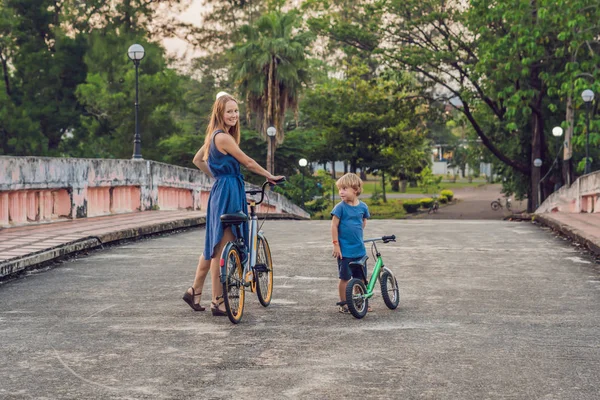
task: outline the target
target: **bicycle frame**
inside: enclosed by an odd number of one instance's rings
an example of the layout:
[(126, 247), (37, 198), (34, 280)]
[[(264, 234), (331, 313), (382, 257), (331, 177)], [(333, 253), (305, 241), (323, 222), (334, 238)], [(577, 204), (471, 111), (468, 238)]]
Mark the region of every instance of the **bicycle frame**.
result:
[[(239, 253), (245, 250), (249, 250), (243, 268), (242, 285), (246, 287), (251, 286), (252, 282), (246, 279), (247, 275), (256, 265), (258, 236), (263, 234), (262, 232), (258, 232), (258, 217), (256, 213), (256, 206), (263, 202), (264, 196), (264, 190), (268, 182), (266, 182), (262, 185), (261, 190), (252, 190), (245, 192), (250, 195), (262, 193), (261, 199), (257, 201), (253, 199), (247, 202), (250, 207), (249, 232), (249, 236), (250, 246), (247, 246), (241, 234), (241, 230), (239, 226), (235, 227), (238, 231), (237, 239), (233, 243), (237, 248)], [(226, 274), (224, 270), (225, 265), (221, 265), (220, 282), (225, 284)]]
[(392, 273), (389, 269), (385, 267), (381, 254), (378, 250), (375, 242), (380, 240), (384, 240), (382, 236), (381, 238), (377, 238), (364, 240), (364, 243), (372, 242), (372, 252), (374, 248), (376, 258), (376, 262), (370, 279), (367, 285), (367, 291), (364, 298), (371, 298), (374, 294), (374, 288), (377, 281), (381, 275), (384, 271), (388, 271)]

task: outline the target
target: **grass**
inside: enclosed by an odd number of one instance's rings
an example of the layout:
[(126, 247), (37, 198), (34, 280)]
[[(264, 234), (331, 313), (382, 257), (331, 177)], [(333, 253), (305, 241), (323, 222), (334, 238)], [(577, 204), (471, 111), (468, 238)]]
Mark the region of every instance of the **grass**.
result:
[[(368, 198), (359, 198), (369, 207), (369, 211), (371, 215), (371, 219), (401, 219), (407, 214), (402, 206), (402, 200), (390, 199), (384, 204), (381, 200), (379, 204), (375, 204)], [(334, 204), (329, 201), (326, 208), (321, 212), (316, 213), (310, 217), (311, 219), (316, 220), (330, 219), (330, 213), (333, 208)]]

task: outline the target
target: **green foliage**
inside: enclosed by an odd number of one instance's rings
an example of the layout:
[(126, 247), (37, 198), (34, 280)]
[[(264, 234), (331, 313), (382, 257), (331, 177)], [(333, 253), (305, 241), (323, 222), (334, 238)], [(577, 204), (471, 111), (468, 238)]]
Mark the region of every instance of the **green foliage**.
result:
[(449, 190), (442, 190), (440, 193), (441, 196), (447, 198), (448, 201), (452, 201), (454, 195), (453, 191)]
[(425, 166), (429, 152), (422, 127), (424, 116), (421, 112), (422, 101), (413, 90), (414, 83), (409, 76), (385, 70), (378, 76), (371, 76), (367, 65), (359, 63), (345, 63), (346, 74), (342, 79), (334, 78), (325, 80), (308, 91), (301, 105), (306, 124), (312, 125), (322, 133), (322, 148), (316, 154), (320, 162), (347, 160), (350, 165), (350, 170), (355, 172), (358, 167), (374, 172), (383, 171), (392, 175), (408, 174)]
[(447, 204), (448, 202), (448, 197), (444, 196), (446, 195), (442, 195), (438, 197), (438, 199), (439, 203), (443, 204)]
[(423, 193), (432, 193), (437, 191), (442, 180), (442, 176), (435, 176), (429, 167), (425, 167), (419, 175), (418, 182), (419, 187), (423, 190)]
[(403, 207), (407, 213), (416, 213), (421, 206), (421, 204), (420, 200), (405, 200), (401, 203)]
[(429, 208), (433, 206), (434, 200), (433, 198), (423, 198), (419, 200), (422, 208)]
[[(329, 198), (326, 194), (326, 185), (328, 181), (326, 176), (320, 175), (315, 176), (309, 175), (295, 174), (289, 176), (285, 184), (281, 186), (276, 186), (274, 190), (279, 193), (282, 194), (296, 204), (302, 207), (308, 212), (312, 214), (324, 210), (329, 202)], [(304, 205), (302, 201), (304, 195)]]

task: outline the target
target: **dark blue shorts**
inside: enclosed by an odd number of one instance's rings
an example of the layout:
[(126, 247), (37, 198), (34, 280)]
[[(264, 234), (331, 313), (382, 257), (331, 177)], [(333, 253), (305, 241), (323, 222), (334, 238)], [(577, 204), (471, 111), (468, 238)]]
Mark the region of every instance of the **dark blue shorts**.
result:
[[(359, 275), (358, 276), (351, 274), (354, 272), (349, 268), (349, 263), (355, 261), (360, 261), (363, 257), (351, 258), (344, 257), (338, 260), (339, 279), (344, 280), (350, 280), (352, 277), (362, 279), (363, 277)], [(364, 275), (365, 280), (367, 276), (367, 265), (366, 261), (363, 269)]]

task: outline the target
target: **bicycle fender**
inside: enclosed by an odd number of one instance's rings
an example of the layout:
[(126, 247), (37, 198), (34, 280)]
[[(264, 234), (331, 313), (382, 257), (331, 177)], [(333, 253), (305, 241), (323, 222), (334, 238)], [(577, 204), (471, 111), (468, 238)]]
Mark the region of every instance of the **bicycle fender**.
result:
[[(229, 242), (224, 246), (220, 259), (220, 274), (219, 279), (221, 284), (225, 283), (226, 275), (226, 257), (232, 247), (235, 247), (235, 243)], [(239, 250), (238, 253), (239, 255)]]

